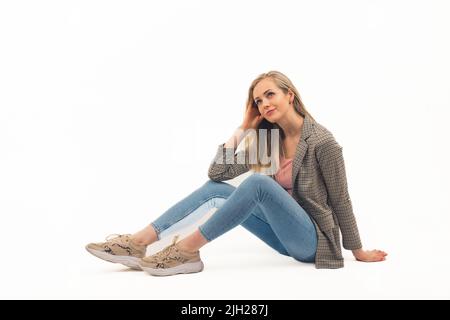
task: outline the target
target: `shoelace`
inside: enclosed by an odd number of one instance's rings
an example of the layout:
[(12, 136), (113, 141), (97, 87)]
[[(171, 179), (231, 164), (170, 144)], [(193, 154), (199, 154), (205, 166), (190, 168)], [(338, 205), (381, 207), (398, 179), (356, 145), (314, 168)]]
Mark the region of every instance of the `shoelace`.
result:
[(166, 261), (169, 255), (176, 249), (175, 245), (179, 237), (179, 235), (178, 235), (176, 236), (175, 236), (172, 242), (172, 244), (154, 255), (155, 260), (160, 261)]

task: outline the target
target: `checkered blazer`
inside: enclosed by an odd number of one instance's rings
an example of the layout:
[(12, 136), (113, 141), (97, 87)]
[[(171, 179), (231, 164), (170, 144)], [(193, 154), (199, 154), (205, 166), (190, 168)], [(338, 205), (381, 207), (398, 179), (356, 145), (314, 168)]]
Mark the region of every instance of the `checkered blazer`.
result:
[[(324, 127), (307, 115), (304, 119), (300, 141), (297, 146), (292, 171), (293, 190), (292, 195), (297, 202), (311, 217), (317, 230), (318, 244), (315, 263), (316, 268), (342, 268), (344, 264), (341, 250), (340, 233), (342, 233), (343, 245), (345, 249), (352, 250), (361, 248), (362, 246), (348, 191), (342, 148), (336, 141), (333, 135)], [(226, 164), (224, 160), (221, 164), (217, 164), (216, 160), (225, 157), (225, 150), (222, 143), (218, 149), (215, 157), (209, 168), (208, 177), (215, 181), (226, 181), (249, 171), (249, 165), (243, 164)]]

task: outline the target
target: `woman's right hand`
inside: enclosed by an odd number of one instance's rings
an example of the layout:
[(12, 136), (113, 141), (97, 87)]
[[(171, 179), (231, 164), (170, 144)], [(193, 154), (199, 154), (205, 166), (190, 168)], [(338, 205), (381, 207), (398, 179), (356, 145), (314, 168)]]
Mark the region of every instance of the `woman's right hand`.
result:
[(257, 129), (259, 125), (262, 121), (264, 119), (263, 115), (261, 115), (258, 109), (253, 103), (253, 101), (251, 101), (247, 106), (242, 124), (240, 127), (245, 130), (250, 129)]

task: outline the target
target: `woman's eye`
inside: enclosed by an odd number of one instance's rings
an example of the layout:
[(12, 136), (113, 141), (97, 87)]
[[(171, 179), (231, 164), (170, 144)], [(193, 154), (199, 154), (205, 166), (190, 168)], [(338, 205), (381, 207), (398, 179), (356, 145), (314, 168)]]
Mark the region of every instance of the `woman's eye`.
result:
[[(255, 105), (259, 106), (258, 105), (260, 104), (261, 100), (257, 100), (256, 102), (255, 100)], [(267, 95), (268, 97), (272, 95), (274, 95), (274, 93), (272, 92), (271, 92), (267, 93)]]

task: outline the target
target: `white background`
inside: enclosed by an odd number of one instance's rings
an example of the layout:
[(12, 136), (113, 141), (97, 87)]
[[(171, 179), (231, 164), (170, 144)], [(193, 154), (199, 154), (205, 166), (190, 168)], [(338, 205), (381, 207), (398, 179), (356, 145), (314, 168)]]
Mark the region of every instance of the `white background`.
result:
[[(449, 154), (450, 60), (450, 5), (448, 1), (192, 1), (76, 1), (0, 1), (0, 176), (1, 298), (223, 299), (402, 298), (450, 298), (450, 254)], [(312, 116), (331, 131), (343, 147), (350, 192), (364, 246), (386, 250), (389, 254), (387, 262), (371, 264), (355, 262), (350, 252), (345, 251), (346, 268), (338, 270), (321, 270), (279, 255), (241, 227), (235, 228), (201, 250), (206, 269), (200, 274), (158, 278), (99, 260), (85, 252), (85, 243), (103, 240), (109, 233), (129, 233), (140, 229), (207, 180), (207, 170), (218, 144), (225, 142), (241, 121), (248, 87), (257, 74), (279, 69), (294, 82)]]

